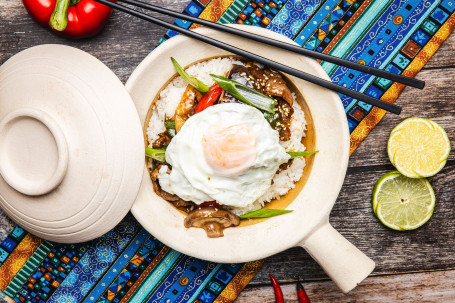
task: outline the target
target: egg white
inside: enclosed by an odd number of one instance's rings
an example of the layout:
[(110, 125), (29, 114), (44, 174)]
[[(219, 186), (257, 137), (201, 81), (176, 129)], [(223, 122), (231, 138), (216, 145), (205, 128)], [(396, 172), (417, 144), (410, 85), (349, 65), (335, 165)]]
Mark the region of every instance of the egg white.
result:
[[(208, 201), (216, 200), (219, 204), (237, 207), (244, 207), (253, 203), (266, 192), (270, 185), (272, 179), (280, 165), (288, 161), (290, 157), (279, 143), (279, 133), (271, 127), (260, 111), (248, 105), (233, 103), (212, 106), (200, 113), (196, 114), (189, 118), (178, 133), (173, 139), (166, 150), (166, 162), (172, 166), (172, 174), (167, 174), (167, 169), (162, 168), (158, 176), (159, 182), (162, 189), (187, 201), (192, 201), (198, 204)], [(210, 167), (204, 156), (203, 143), (205, 130), (209, 127), (216, 125), (231, 124), (245, 124), (254, 138), (256, 147), (256, 158), (251, 166), (243, 174), (231, 177), (218, 174)]]

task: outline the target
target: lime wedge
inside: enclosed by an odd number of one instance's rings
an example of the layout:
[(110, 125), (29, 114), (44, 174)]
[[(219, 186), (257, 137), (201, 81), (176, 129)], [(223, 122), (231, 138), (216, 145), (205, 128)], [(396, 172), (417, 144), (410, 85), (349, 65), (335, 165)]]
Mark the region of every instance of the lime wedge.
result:
[(443, 128), (438, 124), (431, 120), (420, 118), (408, 118), (396, 126), (392, 131), (389, 138), (387, 148), (390, 161), (400, 173), (408, 177), (413, 178), (429, 177), (434, 175), (440, 171), (445, 165), (450, 152), (450, 143), (447, 135)]
[(435, 194), (429, 182), (424, 178), (409, 178), (401, 174), (397, 171), (393, 171), (383, 175), (377, 182), (373, 191), (372, 204), (374, 212), (380, 221), (387, 227), (397, 230), (412, 230), (419, 227), (429, 220), (433, 213), (435, 205)]

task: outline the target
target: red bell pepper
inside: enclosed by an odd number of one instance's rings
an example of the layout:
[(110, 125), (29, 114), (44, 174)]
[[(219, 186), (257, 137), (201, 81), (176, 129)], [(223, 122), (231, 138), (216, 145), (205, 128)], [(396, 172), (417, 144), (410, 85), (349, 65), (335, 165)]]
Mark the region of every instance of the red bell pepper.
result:
[(96, 35), (104, 26), (112, 12), (111, 8), (92, 0), (23, 0), (23, 3), (29, 14), (37, 23), (50, 28), (56, 33), (65, 37), (77, 39), (90, 37)]
[(216, 84), (211, 87), (210, 88), (209, 90), (202, 98), (198, 103), (195, 109), (195, 113), (198, 113), (213, 105), (217, 100), (221, 94), (223, 90), (218, 84)]

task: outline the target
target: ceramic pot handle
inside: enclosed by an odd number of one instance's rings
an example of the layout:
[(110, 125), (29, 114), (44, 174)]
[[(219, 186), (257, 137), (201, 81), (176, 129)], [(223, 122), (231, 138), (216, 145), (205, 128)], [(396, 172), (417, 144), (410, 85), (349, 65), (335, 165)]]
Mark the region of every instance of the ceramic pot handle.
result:
[(314, 231), (311, 235), (297, 245), (304, 248), (321, 266), (328, 275), (345, 294), (354, 288), (373, 271), (375, 264), (372, 260), (363, 253), (347, 240), (327, 222)]

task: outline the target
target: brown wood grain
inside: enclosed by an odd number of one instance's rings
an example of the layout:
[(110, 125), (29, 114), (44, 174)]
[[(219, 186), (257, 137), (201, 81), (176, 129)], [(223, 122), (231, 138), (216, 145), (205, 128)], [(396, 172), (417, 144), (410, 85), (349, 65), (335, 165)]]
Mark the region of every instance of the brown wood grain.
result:
[(455, 48), (455, 37), (452, 33), (444, 43), (440, 49), (439, 48), (438, 53), (435, 57), (434, 55), (425, 66), (424, 69), (442, 69), (445, 67), (451, 66), (455, 66), (455, 56), (453, 55), (453, 51)]
[[(311, 282), (304, 282), (304, 287), (308, 296), (312, 303), (333, 302), (341, 303), (348, 302), (367, 302), (388, 303), (392, 302), (413, 303), (433, 302), (450, 303), (454, 302), (455, 294), (455, 288), (453, 287), (455, 279), (455, 270), (420, 273), (392, 275), (373, 277), (363, 281), (356, 289), (345, 295), (330, 281)], [(236, 300), (236, 303), (256, 302), (271, 303), (275, 302), (273, 290), (271, 286), (262, 286), (264, 287), (249, 288), (245, 289)], [(297, 302), (295, 283), (281, 285), (286, 303)]]
[[(452, 144), (452, 150), (455, 146), (455, 125), (454, 121), (455, 113), (455, 90), (452, 89), (455, 76), (455, 66), (436, 70), (423, 70), (418, 74), (418, 78), (425, 81), (426, 85), (424, 89), (420, 90), (407, 87), (395, 103), (403, 107), (401, 115), (386, 114), (383, 120), (372, 131), (350, 158), (350, 167), (378, 165), (389, 163), (386, 147), (388, 138), (393, 128), (400, 122), (406, 118), (413, 117), (419, 117), (432, 119), (441, 125), (446, 131)], [(452, 152), (448, 159), (455, 160), (455, 153)], [(438, 57), (440, 53), (438, 53), (434, 56)]]
[[(455, 278), (455, 157), (453, 151), (446, 166), (441, 173), (429, 180), (436, 191), (437, 203), (434, 215), (428, 223), (416, 231), (398, 232), (386, 228), (375, 217), (371, 208), (371, 194), (374, 184), (383, 173), (393, 169), (388, 160), (385, 146), (390, 132), (403, 118), (418, 116), (433, 119), (445, 128), (453, 144), (455, 140), (455, 94), (453, 82), (455, 78), (455, 35), (452, 35), (418, 75), (419, 79), (425, 80), (427, 84), (423, 91), (407, 88), (396, 102), (404, 108), (400, 117), (388, 113), (383, 120), (371, 133), (350, 159), (348, 173), (340, 195), (330, 216), (330, 221), (337, 230), (374, 260), (377, 266), (371, 277), (367, 279), (356, 289), (348, 295), (342, 295), (312, 258), (302, 248), (292, 248), (269, 258), (265, 265), (236, 302), (274, 302), (273, 293), (269, 285), (268, 273), (273, 273), (280, 282), (290, 284), (284, 285), (285, 296), (291, 302), (295, 302), (294, 283), (299, 276), (308, 280), (305, 284), (312, 302), (454, 302), (455, 298), (454, 284)], [(33, 22), (19, 0), (0, 0), (0, 64), (19, 51), (35, 45), (50, 43), (64, 44), (77, 47), (90, 53), (106, 64), (124, 83), (134, 69), (155, 46), (166, 30), (118, 12), (114, 13), (103, 32), (95, 38), (75, 41), (59, 37)], [(148, 0), (158, 5), (181, 11), (187, 5), (187, 0)]]
[[(392, 166), (384, 166), (350, 169), (339, 197), (330, 216), (330, 220), (335, 228), (362, 251), (376, 262), (376, 268), (372, 275), (380, 275), (413, 271), (436, 270), (455, 268), (455, 250), (452, 242), (455, 237), (455, 210), (453, 206), (455, 199), (455, 164), (450, 164), (438, 175), (429, 179), (436, 193), (437, 204), (433, 216), (427, 224), (414, 231), (400, 232), (384, 227), (374, 215), (371, 206), (371, 194), (375, 183), (381, 175), (392, 169)], [(295, 281), (297, 277), (308, 279), (326, 279), (326, 275), (304, 250), (300, 248), (293, 248), (271, 257), (251, 283), (260, 285), (268, 282), (268, 273), (272, 273), (281, 281)]]

